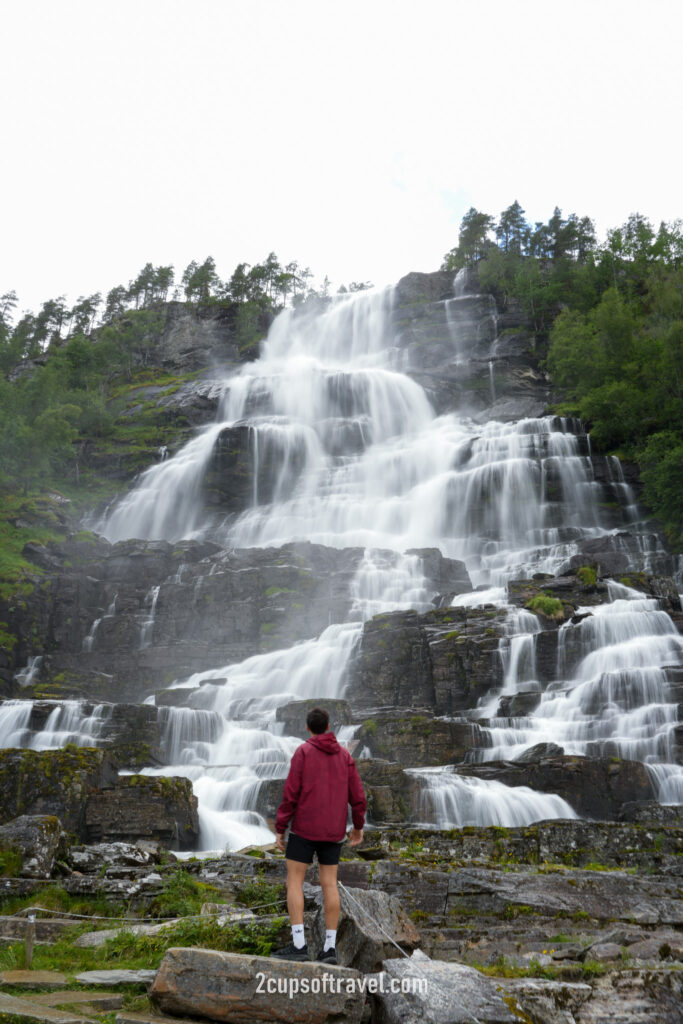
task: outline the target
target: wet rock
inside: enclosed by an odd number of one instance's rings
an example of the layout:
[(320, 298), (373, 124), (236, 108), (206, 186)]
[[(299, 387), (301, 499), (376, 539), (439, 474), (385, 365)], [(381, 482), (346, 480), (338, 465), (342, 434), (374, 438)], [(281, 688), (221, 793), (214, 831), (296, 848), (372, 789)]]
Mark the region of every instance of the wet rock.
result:
[(541, 761), (542, 759), (564, 755), (564, 749), (554, 743), (540, 743), (526, 749), (514, 759), (515, 763), (526, 764)]
[[(161, 764), (160, 735), (157, 708), (151, 705), (101, 702), (96, 705), (89, 701), (80, 702), (77, 709), (79, 717), (91, 719), (94, 724), (94, 732), (98, 733), (97, 746), (111, 751), (112, 758), (121, 769)], [(66, 706), (57, 701), (40, 700), (32, 702), (24, 743), (28, 743), (31, 735), (41, 732), (52, 715), (52, 729), (59, 731), (70, 723), (75, 727), (73, 702)], [(57, 717), (61, 713), (62, 721)]]
[(68, 850), (68, 844), (59, 819), (54, 816), (35, 816), (23, 815), (0, 827), (0, 851), (12, 851), (20, 856), (22, 864), (18, 873), (23, 877), (47, 879), (51, 877), (57, 859), (64, 860)]
[[(341, 914), (337, 932), (336, 948), (338, 963), (366, 973), (378, 970), (382, 961), (401, 955), (394, 942), (409, 953), (420, 945), (420, 934), (396, 898), (376, 889), (349, 889), (342, 885), (340, 889)], [(323, 948), (325, 936), (324, 909), (322, 904), (315, 919), (312, 942), (315, 955)]]
[[(171, 949), (165, 954), (150, 993), (151, 1000), (162, 1012), (237, 1024), (275, 1021), (288, 1024), (359, 1024), (364, 1003), (358, 972), (322, 964), (285, 961), (262, 957), (217, 952), (201, 949)], [(325, 973), (339, 980), (339, 991), (322, 988)]]
[(89, 748), (67, 748), (54, 751), (42, 751), (10, 749), (0, 751), (0, 821), (5, 822), (24, 814), (47, 814), (57, 816), (67, 831), (80, 836), (84, 830), (85, 805), (91, 793), (116, 784), (117, 772), (109, 754)]
[(464, 719), (457, 720), (435, 718), (429, 710), (415, 707), (410, 715), (403, 709), (387, 712), (378, 712), (364, 722), (358, 732), (358, 744), (360, 749), (367, 747), (374, 757), (394, 757), (403, 765), (414, 767), (443, 765), (462, 762), (469, 750), (480, 742), (480, 730), (476, 725)]
[(625, 802), (622, 806), (619, 815), (619, 820), (629, 822), (667, 826), (677, 826), (683, 824), (683, 805), (663, 805), (654, 800), (645, 800), (639, 802), (631, 801)]
[(128, 841), (143, 838), (160, 842), (172, 849), (189, 849), (195, 844), (199, 833), (197, 810), (197, 799), (193, 794), (191, 781), (187, 779), (132, 775), (121, 777), (115, 789), (106, 790), (89, 799), (85, 811), (85, 829), (89, 842), (114, 841)]
[[(422, 954), (416, 953), (409, 959), (391, 960), (384, 963), (383, 968), (388, 979), (397, 979), (399, 992), (385, 991), (372, 995), (373, 1007), (373, 1020), (380, 1024), (393, 1024), (399, 1020), (404, 1024), (471, 1024), (473, 1019), (485, 1024), (511, 1024), (520, 1020), (519, 1008), (514, 1000), (512, 1006), (507, 1005), (496, 982), (475, 970), (462, 964), (431, 960)], [(415, 986), (406, 994), (400, 991), (401, 985)]]
[(283, 723), (285, 734), (298, 737), (303, 740), (307, 739), (309, 734), (306, 729), (306, 716), (312, 708), (320, 706), (327, 710), (330, 716), (330, 728), (336, 734), (341, 726), (351, 724), (351, 713), (348, 701), (339, 699), (319, 698), (312, 698), (304, 700), (294, 701), (279, 707), (276, 712), (276, 720)]
[(572, 756), (553, 756), (529, 763), (518, 760), (514, 762), (488, 762), (482, 765), (466, 765), (459, 769), (460, 773), (486, 779), (495, 779), (508, 786), (524, 785), (540, 792), (555, 793), (563, 797), (579, 815), (600, 820), (617, 820), (623, 804), (633, 800), (649, 800), (653, 797), (652, 782), (646, 766), (640, 762), (609, 758), (595, 759)]
[(366, 792), (368, 803), (368, 818), (374, 823), (397, 823), (403, 821), (408, 817), (415, 785), (413, 780), (402, 768), (400, 764), (379, 759), (361, 758), (357, 760), (357, 767)]

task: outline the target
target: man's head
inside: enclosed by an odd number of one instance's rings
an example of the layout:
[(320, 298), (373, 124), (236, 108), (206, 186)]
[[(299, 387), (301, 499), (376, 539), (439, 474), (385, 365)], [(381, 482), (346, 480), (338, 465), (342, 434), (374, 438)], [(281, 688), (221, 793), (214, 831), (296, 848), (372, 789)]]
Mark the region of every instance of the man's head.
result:
[(319, 707), (314, 707), (308, 713), (306, 721), (307, 727), (313, 735), (317, 735), (326, 732), (329, 727), (329, 715), (327, 711)]

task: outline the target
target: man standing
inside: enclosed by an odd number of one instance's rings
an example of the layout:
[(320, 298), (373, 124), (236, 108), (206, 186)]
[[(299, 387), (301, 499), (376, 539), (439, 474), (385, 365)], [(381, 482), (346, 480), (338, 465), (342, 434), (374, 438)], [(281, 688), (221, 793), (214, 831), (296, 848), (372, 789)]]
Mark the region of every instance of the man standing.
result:
[(304, 907), (303, 884), (307, 867), (312, 863), (314, 851), (318, 858), (320, 883), (323, 891), (326, 932), (324, 947), (318, 960), (336, 965), (336, 933), (340, 911), (337, 877), (339, 859), (346, 832), (348, 805), (351, 804), (353, 827), (349, 835), (351, 847), (362, 843), (366, 806), (366, 798), (354, 760), (329, 729), (329, 715), (324, 709), (317, 707), (308, 712), (306, 723), (310, 736), (294, 753), (276, 818), (277, 848), (285, 852), (285, 832), (291, 819), (292, 824), (286, 850), (287, 882), (287, 901), (292, 929), (292, 943), (273, 954), (277, 959), (310, 960), (304, 933), (303, 915)]

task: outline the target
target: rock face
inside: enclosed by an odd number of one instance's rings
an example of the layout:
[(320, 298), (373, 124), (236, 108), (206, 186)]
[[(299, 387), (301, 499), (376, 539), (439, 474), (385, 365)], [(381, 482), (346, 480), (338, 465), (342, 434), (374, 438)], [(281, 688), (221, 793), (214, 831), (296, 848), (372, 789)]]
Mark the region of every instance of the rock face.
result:
[(615, 820), (621, 815), (623, 806), (630, 800), (649, 801), (654, 796), (651, 778), (644, 763), (633, 761), (564, 756), (553, 756), (530, 762), (501, 763), (497, 762), (462, 767), (461, 772), (479, 778), (496, 780), (510, 786), (523, 785), (540, 792), (558, 793), (583, 817), (606, 821)]
[[(279, 548), (227, 552), (214, 544), (183, 541), (179, 543), (126, 541), (113, 545), (94, 537), (92, 541), (73, 541), (40, 552), (59, 568), (27, 598), (27, 610), (0, 607), (0, 616), (7, 616), (8, 630), (18, 637), (5, 677), (15, 696), (139, 701), (177, 679), (318, 635), (331, 623), (346, 621), (351, 605), (350, 584), (363, 554), (362, 548), (338, 550), (306, 543), (292, 544)], [(433, 591), (457, 593), (470, 586), (463, 566), (429, 549), (420, 553)], [(119, 734), (111, 740), (118, 749), (131, 746), (127, 720), (136, 733), (145, 728), (143, 711), (134, 722), (118, 711), (110, 724)], [(41, 657), (39, 668), (19, 685), (14, 674), (32, 655)], [(150, 762), (154, 762), (158, 738), (153, 734), (139, 736), (139, 741), (150, 746)], [(33, 647), (34, 628), (42, 639), (39, 649)], [(131, 748), (132, 766), (140, 762)]]
[(134, 841), (140, 838), (159, 842), (169, 849), (188, 849), (195, 845), (199, 832), (197, 809), (197, 799), (193, 794), (191, 781), (186, 779), (133, 775), (120, 778), (116, 788), (102, 791), (88, 800), (85, 810), (85, 831), (88, 842)]
[(58, 751), (40, 752), (29, 750), (0, 750), (0, 820), (7, 822), (21, 815), (56, 815), (67, 831), (77, 835), (83, 834), (85, 809), (90, 795), (116, 785), (117, 772), (109, 756), (100, 750), (72, 748)]
[(57, 859), (65, 859), (67, 852), (67, 843), (59, 819), (53, 816), (35, 816), (23, 815), (0, 827), (0, 851), (12, 851), (20, 857), (21, 863), (19, 873), (20, 877), (46, 879), (51, 877)]
[[(254, 1020), (287, 1024), (359, 1024), (364, 1003), (358, 972), (320, 964), (280, 961), (269, 958), (216, 952), (202, 949), (170, 949), (165, 955), (150, 992), (153, 1003), (163, 1012), (179, 1016), (197, 1016), (231, 1024), (253, 1024)], [(323, 989), (325, 973), (328, 977), (327, 988)]]
[(511, 1008), (503, 998), (498, 985), (478, 971), (461, 964), (439, 962), (417, 953), (409, 959), (393, 960), (382, 965), (387, 977), (397, 983), (398, 991), (392, 991), (391, 983), (381, 992), (372, 996), (374, 1007), (373, 1019), (382, 1024), (391, 1024), (398, 1020), (410, 1024), (470, 1024), (474, 1020), (489, 1024), (512, 1024), (523, 1018), (515, 999)]
[(147, 839), (162, 842), (169, 848), (182, 849), (193, 846), (198, 835), (197, 802), (188, 779), (140, 776), (118, 776), (115, 765), (108, 753), (91, 748), (68, 748), (58, 751), (0, 750), (0, 814), (5, 822), (26, 814), (41, 815), (49, 808), (57, 811), (61, 822), (67, 831), (87, 842)]
[[(398, 900), (375, 890), (349, 889), (342, 887), (340, 893), (341, 915), (337, 931), (336, 949), (338, 962), (344, 966), (354, 968), (364, 973), (379, 970), (382, 961), (400, 955), (397, 945), (409, 953), (420, 945), (420, 934), (406, 914)], [(325, 938), (325, 924), (324, 909), (321, 905), (316, 918), (313, 931), (313, 946), (315, 951), (322, 951)]]

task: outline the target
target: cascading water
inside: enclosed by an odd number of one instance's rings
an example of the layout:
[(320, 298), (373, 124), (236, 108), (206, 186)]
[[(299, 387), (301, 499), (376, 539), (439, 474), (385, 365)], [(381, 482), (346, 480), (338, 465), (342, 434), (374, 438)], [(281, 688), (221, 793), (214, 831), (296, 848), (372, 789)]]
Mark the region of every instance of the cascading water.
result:
[[(172, 457), (155, 464), (98, 526), (111, 541), (132, 537), (173, 540), (206, 537), (232, 548), (273, 547), (297, 540), (366, 549), (351, 585), (350, 622), (331, 626), (318, 638), (176, 681), (187, 706), (160, 709), (170, 767), (159, 772), (190, 776), (199, 800), (202, 847), (237, 847), (273, 838), (254, 806), (263, 780), (283, 777), (298, 739), (280, 735), (276, 708), (294, 699), (342, 696), (349, 661), (366, 618), (402, 608), (430, 609), (433, 597), (418, 550), (431, 547), (465, 563), (478, 592), (459, 596), (455, 605), (504, 604), (507, 580), (556, 571), (577, 551), (577, 542), (614, 532), (598, 507), (602, 492), (576, 422), (556, 417), (481, 425), (455, 413), (436, 415), (426, 391), (406, 373), (392, 320), (393, 290), (343, 298), (311, 311), (287, 310), (274, 320), (260, 358), (226, 380), (217, 420)], [(628, 608), (638, 599), (631, 593), (618, 595), (592, 617), (562, 631), (586, 647), (558, 672), (558, 685), (543, 695), (535, 717), (496, 724), (495, 706), (480, 709), (491, 744), (481, 756), (510, 756), (541, 739), (555, 738), (569, 751), (605, 750), (666, 762), (671, 721), (661, 666), (680, 651), (679, 641), (654, 606), (632, 626)], [(457, 776), (449, 770), (421, 770), (425, 817), (439, 824), (513, 824), (574, 813), (559, 797)], [(240, 513), (221, 519), (207, 500), (205, 482), (222, 437), (243, 438), (252, 481)], [(536, 615), (511, 610), (501, 650), (505, 668), (504, 694), (540, 690), (535, 664)], [(459, 275), (455, 297), (443, 303), (456, 365), (468, 358), (458, 327), (465, 279)], [(159, 587), (150, 591), (140, 646), (151, 641)], [(616, 479), (628, 511), (635, 503), (622, 480)], [(603, 716), (598, 727), (589, 727), (593, 707)], [(17, 711), (12, 736), (24, 729)], [(495, 336), (495, 307), (486, 329)]]

